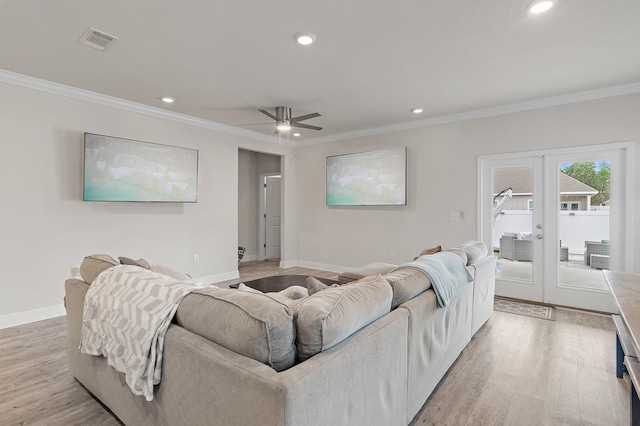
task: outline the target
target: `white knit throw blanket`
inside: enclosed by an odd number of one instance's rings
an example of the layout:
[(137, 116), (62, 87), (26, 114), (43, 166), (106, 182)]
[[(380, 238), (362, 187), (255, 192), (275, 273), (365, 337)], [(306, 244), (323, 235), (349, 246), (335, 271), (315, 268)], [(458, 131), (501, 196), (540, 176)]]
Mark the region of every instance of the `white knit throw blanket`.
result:
[(166, 275), (155, 273), (137, 266), (119, 265), (102, 272), (90, 287), (85, 298), (80, 349), (82, 353), (93, 355), (101, 355), (107, 358), (108, 364), (126, 375), (126, 382), (135, 395), (144, 395), (147, 401), (153, 400), (153, 386), (160, 383), (164, 337), (181, 300), (190, 292), (211, 286), (193, 281), (178, 281)]

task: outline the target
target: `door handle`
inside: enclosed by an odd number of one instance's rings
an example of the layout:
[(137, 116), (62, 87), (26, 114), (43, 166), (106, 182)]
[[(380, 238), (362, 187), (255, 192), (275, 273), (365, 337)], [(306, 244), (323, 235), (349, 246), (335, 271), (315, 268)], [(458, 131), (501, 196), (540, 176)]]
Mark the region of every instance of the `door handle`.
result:
[(541, 234), (536, 234), (536, 239), (542, 239), (543, 237), (543, 235)]

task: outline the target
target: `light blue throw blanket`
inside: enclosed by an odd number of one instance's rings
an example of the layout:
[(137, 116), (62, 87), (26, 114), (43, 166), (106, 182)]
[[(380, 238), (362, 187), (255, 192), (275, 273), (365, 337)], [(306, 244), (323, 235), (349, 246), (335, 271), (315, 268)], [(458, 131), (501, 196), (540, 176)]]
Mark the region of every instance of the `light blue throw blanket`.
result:
[(413, 269), (421, 271), (428, 277), (431, 282), (436, 295), (439, 307), (445, 307), (463, 288), (468, 282), (472, 281), (472, 277), (466, 266), (460, 257), (453, 253), (449, 252), (439, 252), (434, 254), (422, 256), (411, 262), (396, 267), (393, 271), (404, 269)]

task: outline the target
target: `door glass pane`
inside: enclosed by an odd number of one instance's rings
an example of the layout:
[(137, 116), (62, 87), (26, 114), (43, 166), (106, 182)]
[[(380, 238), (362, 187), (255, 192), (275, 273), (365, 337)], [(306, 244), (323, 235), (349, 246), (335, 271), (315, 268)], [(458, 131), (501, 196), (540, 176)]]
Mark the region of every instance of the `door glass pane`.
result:
[(565, 163), (559, 164), (558, 195), (560, 208), (558, 212), (558, 286), (604, 289), (608, 288), (600, 269), (609, 269), (610, 261), (609, 233), (610, 229), (610, 159), (601, 161)]
[(521, 166), (518, 167), (494, 168), (492, 172), (493, 176), (493, 194), (495, 205), (493, 212), (493, 231), (494, 253), (498, 258), (498, 270), (497, 277), (503, 280), (532, 282), (533, 236), (533, 209), (533, 166)]

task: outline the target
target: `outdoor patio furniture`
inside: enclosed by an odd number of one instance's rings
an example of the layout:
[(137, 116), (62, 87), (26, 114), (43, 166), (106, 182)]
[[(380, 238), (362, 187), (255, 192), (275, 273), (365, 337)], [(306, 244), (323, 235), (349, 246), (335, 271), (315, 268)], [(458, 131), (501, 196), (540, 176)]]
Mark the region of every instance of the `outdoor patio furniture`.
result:
[(587, 266), (591, 266), (591, 255), (603, 255), (608, 257), (610, 254), (610, 246), (608, 243), (604, 243), (597, 241), (586, 241), (585, 246), (584, 261)]
[(569, 259), (569, 252), (568, 247), (560, 247), (559, 257), (559, 261), (568, 261)]
[(520, 261), (532, 261), (532, 239), (517, 239), (513, 237), (504, 235), (500, 239), (500, 252), (501, 258), (506, 259)]
[(590, 259), (590, 264), (591, 268), (596, 269), (610, 269), (610, 256), (606, 255), (591, 254)]

